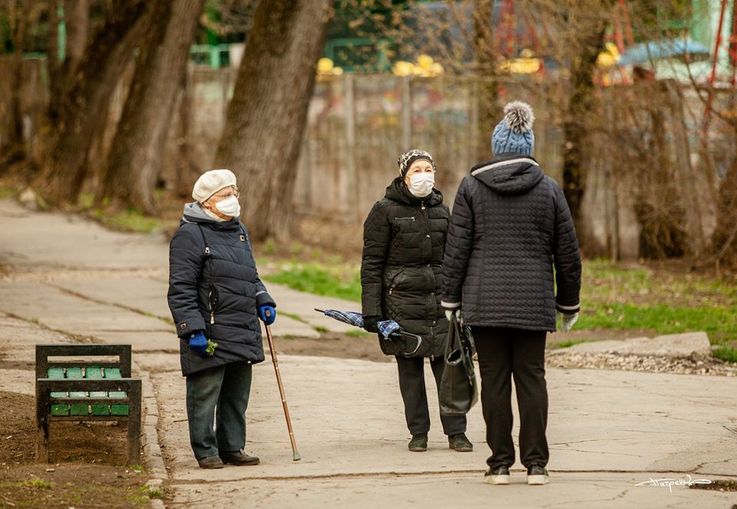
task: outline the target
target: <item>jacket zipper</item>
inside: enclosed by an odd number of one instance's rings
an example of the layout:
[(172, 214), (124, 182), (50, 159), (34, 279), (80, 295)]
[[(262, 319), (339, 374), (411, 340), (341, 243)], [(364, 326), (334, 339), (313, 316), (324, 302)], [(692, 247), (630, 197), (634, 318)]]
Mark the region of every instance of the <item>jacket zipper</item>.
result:
[(215, 310), (212, 301), (212, 289), (210, 289), (208, 296), (208, 300), (210, 307), (210, 325), (215, 324)]

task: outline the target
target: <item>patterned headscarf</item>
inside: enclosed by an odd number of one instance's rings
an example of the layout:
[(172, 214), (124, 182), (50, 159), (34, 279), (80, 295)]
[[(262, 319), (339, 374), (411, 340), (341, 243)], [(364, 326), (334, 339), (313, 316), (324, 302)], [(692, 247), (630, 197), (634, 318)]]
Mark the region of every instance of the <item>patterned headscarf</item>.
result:
[(401, 155), (397, 162), (399, 167), (399, 172), (402, 177), (406, 177), (406, 174), (413, 162), (420, 159), (424, 159), (430, 162), (434, 170), (436, 169), (434, 161), (430, 153), (419, 149), (413, 149)]

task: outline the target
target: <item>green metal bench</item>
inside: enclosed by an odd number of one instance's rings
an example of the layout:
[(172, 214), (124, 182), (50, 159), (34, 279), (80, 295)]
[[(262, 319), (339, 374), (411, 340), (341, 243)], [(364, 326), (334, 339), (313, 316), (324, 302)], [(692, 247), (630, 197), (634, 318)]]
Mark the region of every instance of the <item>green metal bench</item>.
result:
[[(106, 421), (127, 422), (128, 444), (128, 462), (132, 464), (140, 463), (141, 407), (141, 380), (131, 378), (131, 345), (36, 345), (36, 390), (37, 424), (40, 435), (38, 450), (39, 459), (49, 461), (49, 421)], [(92, 358), (101, 356), (117, 357), (117, 361), (108, 361), (69, 359), (63, 360), (48, 358)]]

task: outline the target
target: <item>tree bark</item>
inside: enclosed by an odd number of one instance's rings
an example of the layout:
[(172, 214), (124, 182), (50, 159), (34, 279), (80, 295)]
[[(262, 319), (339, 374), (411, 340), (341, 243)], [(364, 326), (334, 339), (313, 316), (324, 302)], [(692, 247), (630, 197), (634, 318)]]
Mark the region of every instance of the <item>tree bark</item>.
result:
[(257, 9), (236, 80), (233, 97), (229, 104), (226, 122), (215, 160), (217, 166), (232, 169), (237, 176), (242, 190), (243, 214), (253, 238), (258, 241), (273, 236), (280, 241), (289, 237), (291, 205), (300, 147), (307, 120), (307, 111), (315, 84), (315, 65), (322, 52), (333, 2), (329, 0), (273, 0), (260, 3)]
[(23, 56), (27, 10), (25, 3), (21, 0), (11, 0), (10, 7), (11, 32), (14, 50), (12, 58), (11, 85), (11, 91), (8, 124), (9, 128), (7, 144), (0, 155), (0, 160), (4, 163), (9, 163), (23, 157), (24, 149), (22, 112), (23, 70)]
[(596, 100), (593, 78), (598, 55), (604, 48), (607, 20), (602, 11), (608, 11), (611, 6), (612, 0), (604, 2), (581, 2), (577, 7), (584, 16), (594, 14), (595, 18), (578, 24), (578, 31), (574, 35), (577, 43), (571, 48), (570, 81), (571, 90), (563, 127), (564, 134), (563, 157), (563, 189), (575, 223), (578, 228), (581, 224), (581, 210), (585, 189), (588, 163), (591, 159), (587, 152), (589, 145), (590, 117), (595, 110)]
[(55, 204), (76, 202), (87, 172), (88, 153), (95, 134), (105, 120), (99, 117), (118, 82), (118, 78), (132, 56), (144, 28), (144, 13), (147, 4), (144, 0), (130, 1), (114, 1), (107, 19), (87, 47), (76, 74), (70, 78), (70, 85), (60, 98), (57, 120), (52, 119), (51, 147), (45, 161), (43, 172), (37, 182), (37, 188), (48, 201)]
[(243, 214), (253, 238), (259, 241), (271, 235), (280, 240), (288, 238), (293, 189), (300, 149), (307, 118), (307, 113), (315, 82), (315, 66), (324, 46), (328, 22), (332, 14), (332, 0), (272, 0), (259, 3), (236, 81), (234, 94), (228, 108), (225, 127), (216, 155), (216, 166), (231, 168), (236, 174), (242, 190)]
[(142, 45), (131, 87), (113, 143), (102, 185), (97, 198), (109, 197), (149, 213), (155, 212), (154, 190), (163, 155), (163, 150), (169, 130), (181, 81), (186, 72), (190, 46), (193, 39), (198, 18), (205, 0), (156, 0), (152, 21)]
[(478, 160), (487, 160), (491, 158), (490, 137), (494, 127), (501, 119), (501, 109), (498, 103), (498, 79), (496, 69), (495, 47), (492, 23), (493, 4), (492, 0), (476, 0), (474, 7), (474, 24), (475, 46), (478, 86), (478, 115), (476, 141), (476, 155)]

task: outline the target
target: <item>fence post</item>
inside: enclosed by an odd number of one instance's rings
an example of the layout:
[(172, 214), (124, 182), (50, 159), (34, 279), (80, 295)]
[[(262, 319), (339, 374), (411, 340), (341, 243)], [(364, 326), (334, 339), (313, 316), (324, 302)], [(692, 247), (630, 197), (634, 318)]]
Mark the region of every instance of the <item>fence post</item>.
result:
[(358, 221), (360, 212), (358, 187), (355, 158), (356, 127), (355, 88), (354, 74), (350, 73), (344, 75), (344, 100), (345, 122), (346, 150), (345, 160), (346, 176), (345, 180), (346, 192), (344, 195), (348, 200), (342, 204), (346, 210), (346, 217), (351, 217), (352, 222), (354, 218)]
[(401, 112), (402, 140), (402, 147), (400, 152), (408, 151), (411, 147), (412, 141), (412, 111), (411, 76), (402, 77), (401, 88), (402, 86), (402, 108)]

